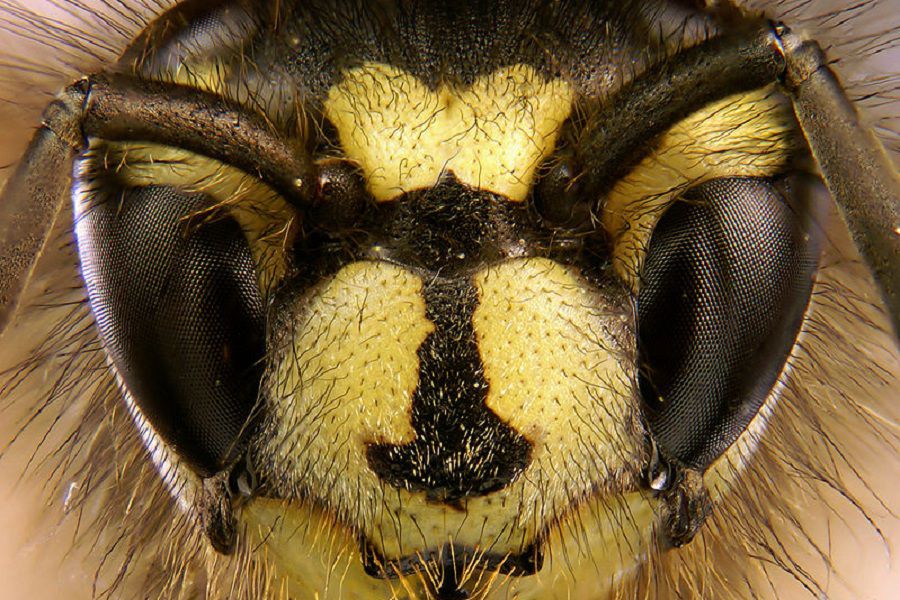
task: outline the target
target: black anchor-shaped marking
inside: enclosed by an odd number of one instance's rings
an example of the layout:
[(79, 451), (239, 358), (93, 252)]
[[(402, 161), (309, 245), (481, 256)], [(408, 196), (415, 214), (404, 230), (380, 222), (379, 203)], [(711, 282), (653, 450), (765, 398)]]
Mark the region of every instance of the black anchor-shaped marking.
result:
[(468, 276), (445, 279), (438, 278), (426, 283), (423, 293), (426, 303), (426, 315), (436, 326), (418, 349), (419, 379), (412, 401), (411, 422), (416, 435), (413, 441), (404, 445), (370, 444), (367, 449), (368, 465), (382, 480), (396, 487), (413, 491), (424, 491), (430, 501), (458, 504), (462, 498), (489, 494), (511, 484), (531, 461), (531, 444), (486, 406), (488, 386), (471, 319), (477, 304), (477, 293)]

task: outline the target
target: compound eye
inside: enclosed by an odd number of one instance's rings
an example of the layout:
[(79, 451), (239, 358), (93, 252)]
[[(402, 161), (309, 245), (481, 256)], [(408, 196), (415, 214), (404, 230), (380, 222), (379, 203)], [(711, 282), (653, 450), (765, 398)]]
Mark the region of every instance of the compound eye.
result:
[(203, 218), (196, 213), (209, 208), (213, 201), (204, 194), (186, 194), (166, 185), (124, 189), (121, 195), (98, 192), (90, 197), (90, 206), (78, 207), (76, 233), (84, 280), (103, 343), (130, 400), (142, 420), (202, 477), (215, 473), (234, 457), (256, 401), (264, 353), (263, 305), (250, 249), (240, 226), (233, 218), (221, 216)]
[(652, 235), (643, 267), (638, 302), (639, 386), (645, 401), (645, 414), (652, 434), (663, 453), (689, 467), (702, 470), (723, 453), (749, 424), (773, 389), (793, 348), (809, 298), (818, 260), (820, 235), (812, 183), (798, 178), (777, 182), (750, 178), (731, 178), (708, 181), (688, 191), (663, 214)]

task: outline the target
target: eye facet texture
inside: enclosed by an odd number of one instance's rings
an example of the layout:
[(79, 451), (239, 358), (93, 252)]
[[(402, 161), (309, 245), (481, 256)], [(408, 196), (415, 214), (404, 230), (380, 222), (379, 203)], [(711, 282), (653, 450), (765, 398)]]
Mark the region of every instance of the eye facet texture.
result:
[(649, 244), (638, 299), (640, 382), (651, 432), (666, 456), (693, 468), (704, 469), (738, 437), (758, 411), (775, 384), (793, 346), (809, 297), (818, 258), (820, 233), (804, 182), (793, 180), (774, 182), (762, 179), (732, 178), (713, 180), (693, 188), (667, 210), (656, 227)]
[(120, 198), (113, 194), (82, 209), (76, 225), (78, 248), (90, 303), (108, 354), (132, 401), (161, 437), (203, 477), (217, 472), (233, 455), (241, 433), (248, 423), (257, 395), (264, 351), (264, 332), (261, 297), (257, 286), (253, 258), (241, 229), (232, 218), (217, 218), (211, 221), (188, 217), (211, 204), (203, 194), (185, 194), (165, 185), (127, 189)]

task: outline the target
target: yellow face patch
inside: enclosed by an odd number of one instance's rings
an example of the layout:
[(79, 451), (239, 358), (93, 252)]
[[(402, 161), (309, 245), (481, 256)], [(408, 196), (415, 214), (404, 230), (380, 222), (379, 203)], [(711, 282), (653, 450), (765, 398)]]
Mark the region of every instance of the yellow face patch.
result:
[[(415, 436), (409, 418), (412, 396), (418, 377), (416, 351), (434, 326), (425, 317), (425, 304), (421, 294), (422, 281), (410, 272), (388, 263), (358, 262), (349, 265), (315, 291), (306, 305), (298, 308), (293, 329), (295, 336), (277, 343), (276, 354), (281, 355), (273, 387), (268, 390), (273, 414), (283, 415), (282, 436), (271, 450), (275, 454), (274, 465), (300, 465), (301, 470), (310, 472), (305, 479), (322, 485), (320, 492), (339, 498), (359, 497), (360, 488), (370, 489), (379, 485), (376, 476), (368, 469), (362, 447), (370, 442), (407, 443)], [(339, 506), (347, 511), (355, 507)]]
[(408, 191), (434, 186), (443, 173), (452, 171), (462, 183), (503, 195), (514, 201), (523, 201), (528, 194), (535, 171), (545, 157), (553, 151), (559, 129), (570, 113), (574, 94), (569, 85), (561, 81), (545, 81), (532, 67), (521, 65), (503, 68), (490, 75), (478, 78), (471, 87), (460, 89), (444, 85), (433, 91), (414, 77), (394, 67), (371, 63), (347, 72), (343, 81), (329, 91), (324, 112), (336, 128), (346, 156), (359, 164), (367, 180), (369, 189), (377, 201), (388, 201)]
[(782, 170), (790, 157), (795, 137), (795, 123), (789, 106), (769, 88), (731, 96), (708, 106), (676, 124), (659, 139), (654, 150), (613, 187), (606, 199), (602, 222), (614, 240), (613, 265), (617, 274), (633, 290), (637, 290), (644, 249), (657, 222), (668, 207), (686, 190), (701, 183), (720, 177), (770, 177)]
[[(469, 549), (471, 561), (483, 554), (499, 557), (520, 555), (561, 521), (580, 514), (569, 526), (593, 519), (590, 535), (610, 541), (596, 546), (606, 562), (623, 558), (608, 548), (615, 543), (631, 544), (641, 529), (623, 525), (629, 517), (615, 512), (623, 497), (633, 498), (643, 445), (632, 387), (627, 305), (622, 297), (598, 292), (573, 269), (545, 258), (512, 260), (483, 269), (471, 279), (479, 300), (471, 319), (489, 386), (484, 403), (503, 421), (529, 439), (533, 459), (519, 476), (497, 492), (464, 498), (458, 505), (428, 500), (427, 493), (396, 488), (382, 481), (366, 464), (366, 446), (372, 442), (408, 443), (417, 435), (411, 424), (412, 395), (417, 383), (419, 362), (416, 352), (435, 326), (426, 316), (422, 278), (388, 262), (361, 262), (348, 265), (294, 308), (290, 334), (281, 341), (268, 393), (273, 418), (263, 460), (279, 469), (272, 479), (288, 483), (283, 494), (304, 505), (324, 507), (350, 530), (361, 533), (374, 550), (387, 559), (424, 557), (452, 546)], [(271, 537), (272, 553), (289, 562), (294, 560), (284, 536)], [(257, 524), (272, 523), (262, 505), (248, 512)], [(559, 551), (577, 551), (577, 544), (564, 543), (552, 534)], [(541, 571), (554, 582), (563, 564)], [(641, 527), (646, 526), (652, 511), (641, 512)], [(580, 512), (581, 506), (594, 506), (591, 513)]]
[[(610, 309), (610, 302), (588, 286), (574, 270), (546, 259), (534, 259), (505, 263), (482, 271), (475, 279), (481, 300), (472, 319), (489, 385), (487, 405), (535, 445), (533, 475), (545, 480), (544, 500), (565, 497), (564, 489), (554, 490), (557, 485), (570, 491), (583, 485), (582, 494), (598, 481), (590, 477), (556, 478), (546, 474), (579, 465), (579, 471), (609, 476), (609, 467), (634, 452), (630, 445), (639, 426), (633, 421), (630, 375), (628, 368), (630, 348), (621, 346), (620, 336), (632, 317), (625, 311), (617, 312)], [(584, 443), (592, 437), (595, 443)]]
[[(546, 541), (544, 566), (535, 576), (519, 577), (497, 572), (485, 573), (471, 566), (458, 574), (461, 587), (476, 597), (493, 597), (537, 600), (603, 597), (619, 578), (635, 566), (634, 557), (647, 549), (646, 531), (655, 519), (653, 501), (643, 493), (633, 492), (618, 496), (592, 499), (563, 516)], [(298, 502), (271, 500), (259, 498), (245, 507), (243, 515), (254, 548), (278, 566), (281, 579), (273, 582), (273, 587), (281, 591), (277, 597), (375, 600), (403, 598), (429, 598), (428, 585), (442, 576), (439, 570), (385, 579), (371, 577), (364, 570), (358, 542), (348, 528), (323, 511)], [(444, 526), (457, 525), (454, 520)]]

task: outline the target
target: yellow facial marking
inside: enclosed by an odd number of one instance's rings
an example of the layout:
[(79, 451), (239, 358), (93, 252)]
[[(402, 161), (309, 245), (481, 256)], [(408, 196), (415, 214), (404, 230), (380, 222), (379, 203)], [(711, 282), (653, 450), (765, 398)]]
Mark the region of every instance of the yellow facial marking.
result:
[(364, 572), (357, 542), (347, 529), (336, 523), (332, 517), (312, 507), (286, 501), (259, 498), (242, 508), (242, 516), (248, 524), (249, 542), (270, 561), (278, 565), (282, 581), (273, 582), (275, 588), (287, 592), (276, 596), (280, 598), (312, 598), (349, 600), (393, 597), (391, 582), (375, 579)]
[[(489, 408), (533, 443), (532, 461), (513, 483), (491, 495), (467, 497), (455, 506), (428, 500), (425, 493), (392, 488), (367, 467), (366, 450), (369, 442), (408, 443), (416, 436), (411, 424), (411, 396), (418, 382), (418, 348), (434, 327), (426, 317), (420, 277), (390, 263), (352, 263), (292, 309), (293, 334), (276, 343), (275, 370), (270, 384), (268, 413), (275, 416), (262, 460), (277, 469), (271, 479), (287, 483), (297, 502), (320, 506), (360, 533), (386, 559), (426, 556), (452, 544), (495, 556), (518, 555), (584, 504), (597, 510), (566, 525), (574, 530), (593, 518), (596, 535), (622, 541), (627, 518), (599, 505), (619, 506), (620, 496), (633, 494), (643, 446), (632, 385), (627, 307), (622, 294), (596, 292), (574, 269), (546, 259), (516, 259), (486, 268), (472, 278), (479, 300), (472, 319), (489, 387), (486, 399)], [(579, 541), (559, 540), (561, 552), (575, 552)], [(620, 550), (601, 544), (595, 547), (618, 559)], [(592, 546), (583, 551), (599, 560)], [(276, 550), (291, 561), (287, 548)]]
[[(651, 499), (636, 491), (619, 497), (592, 499), (565, 515), (544, 544), (544, 566), (535, 576), (519, 577), (493, 573), (485, 574), (473, 568), (463, 572), (462, 587), (478, 598), (491, 591), (492, 596), (534, 600), (604, 597), (604, 592), (636, 565), (635, 557), (646, 551), (648, 544), (646, 535), (656, 517)], [(249, 541), (257, 551), (279, 566), (278, 573), (284, 580), (273, 582), (275, 588), (285, 592), (281, 597), (299, 598), (350, 599), (429, 598), (423, 581), (429, 579), (426, 574), (390, 579), (373, 578), (364, 571), (357, 541), (347, 528), (322, 511), (297, 502), (259, 498), (242, 508), (242, 517), (248, 525)]]
[(325, 113), (337, 129), (346, 156), (359, 163), (368, 182), (369, 190), (377, 200), (386, 201), (412, 190), (434, 186), (444, 172), (452, 171), (461, 182), (520, 201), (526, 198), (536, 169), (544, 158), (553, 151), (559, 129), (571, 111), (573, 92), (566, 82), (544, 80), (532, 67), (521, 65), (503, 68), (490, 75), (478, 78), (470, 88), (460, 89), (444, 85), (433, 92), (414, 77), (394, 67), (373, 63), (348, 71), (340, 84), (332, 88), (325, 103)]
[(270, 463), (280, 468), (290, 465), (292, 472), (285, 475), (316, 486), (315, 493), (334, 499), (331, 506), (344, 514), (356, 511), (367, 498), (359, 496), (381, 486), (377, 477), (367, 466), (364, 450), (366, 443), (406, 444), (415, 438), (410, 419), (412, 394), (418, 382), (417, 349), (435, 326), (426, 318), (421, 279), (405, 269), (383, 262), (356, 262), (345, 267), (293, 310), (293, 338), (275, 341), (274, 355), (278, 369), (269, 393), (271, 414), (282, 416), (277, 435), (268, 451), (274, 453)]
[[(631, 348), (620, 346), (620, 335), (631, 319), (623, 307), (610, 309), (610, 302), (588, 286), (573, 269), (543, 258), (506, 263), (483, 271), (475, 279), (481, 301), (472, 318), (489, 386), (487, 404), (492, 410), (534, 444), (535, 468), (546, 471), (541, 475), (546, 485), (587, 490), (594, 482), (588, 473), (608, 476), (608, 466), (621, 462), (620, 456), (634, 454), (631, 445), (638, 427), (633, 419), (628, 365)], [(547, 472), (566, 470), (568, 477), (547, 477)], [(557, 494), (545, 494), (544, 502)]]
[(795, 124), (789, 106), (769, 89), (735, 95), (710, 105), (686, 118), (663, 135), (654, 151), (613, 187), (604, 206), (603, 225), (614, 237), (613, 265), (618, 275), (636, 292), (646, 244), (658, 220), (672, 202), (687, 189), (708, 180), (720, 177), (762, 177), (775, 175), (787, 164), (793, 145)]
[(656, 520), (654, 500), (638, 491), (617, 496), (593, 498), (565, 516), (551, 532), (544, 545), (545, 555), (545, 567), (533, 577), (513, 578), (501, 582), (495, 591), (496, 597), (523, 600), (544, 600), (551, 599), (568, 600), (580, 598), (608, 598), (616, 584), (639, 564), (639, 556), (648, 550), (649, 544), (648, 534)]

